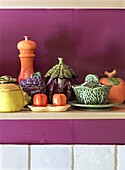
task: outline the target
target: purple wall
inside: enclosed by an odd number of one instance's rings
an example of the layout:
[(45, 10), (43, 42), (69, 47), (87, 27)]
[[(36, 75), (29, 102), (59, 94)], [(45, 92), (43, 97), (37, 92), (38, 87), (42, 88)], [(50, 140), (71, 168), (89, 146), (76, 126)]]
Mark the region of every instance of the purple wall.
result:
[(1, 121), (0, 119), (0, 143), (3, 144), (9, 144), (7, 143), (16, 144), (125, 144), (125, 131), (124, 133), (125, 125), (125, 120), (17, 120), (5, 120)]
[(41, 71), (44, 75), (48, 69), (57, 63), (57, 56), (63, 56), (66, 64), (72, 67), (79, 76), (79, 80), (82, 81), (84, 77), (87, 73), (94, 73), (103, 76), (103, 70), (111, 70), (115, 68), (118, 70), (118, 75), (125, 79), (125, 73), (124, 75), (125, 65), (125, 10), (121, 9), (85, 9), (79, 10), (81, 9), (0, 9), (0, 71), (0, 75), (7, 74), (17, 78), (20, 70), (20, 62), (18, 56), (18, 51), (16, 47), (17, 43), (22, 40), (24, 35), (30, 35), (31, 39), (37, 42), (36, 56), (34, 64), (35, 71)]
[[(34, 64), (35, 71), (41, 71), (44, 75), (48, 69), (57, 63), (57, 56), (63, 56), (66, 64), (67, 64), (73, 68), (79, 76), (79, 80), (82, 81), (84, 77), (87, 73), (94, 73), (103, 76), (103, 70), (111, 70), (115, 68), (118, 70), (118, 76), (125, 78), (124, 69), (125, 71), (125, 10), (105, 9), (84, 9), (80, 10), (72, 9), (9, 9), (0, 9), (0, 75), (8, 74), (17, 78), (20, 70), (20, 62), (18, 56), (18, 51), (16, 47), (17, 43), (22, 40), (24, 35), (30, 35), (31, 39), (37, 42), (36, 56)], [(125, 120), (64, 120), (29, 120), (0, 120), (0, 143), (36, 143), (40, 144), (43, 143), (90, 143), (88, 144), (97, 143), (104, 143), (108, 144), (113, 143), (125, 144), (125, 136), (124, 132), (125, 126)]]

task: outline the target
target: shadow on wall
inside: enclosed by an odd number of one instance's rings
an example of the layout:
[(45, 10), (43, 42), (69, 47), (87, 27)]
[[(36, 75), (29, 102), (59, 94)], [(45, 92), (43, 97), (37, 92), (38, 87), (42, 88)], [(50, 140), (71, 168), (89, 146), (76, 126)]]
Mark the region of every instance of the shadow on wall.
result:
[(65, 64), (69, 64), (74, 62), (73, 59), (75, 59), (75, 52), (78, 45), (79, 47), (80, 42), (80, 38), (78, 42), (74, 35), (72, 31), (71, 33), (70, 30), (65, 27), (66, 28), (62, 27), (64, 28), (61, 27), (58, 33), (55, 33), (57, 34), (50, 37), (50, 38), (45, 40), (45, 47), (47, 50), (47, 55), (50, 61), (50, 68), (53, 64), (54, 66), (57, 62), (57, 58), (58, 56), (62, 56), (64, 59)]
[[(124, 48), (122, 47), (125, 45), (124, 42), (120, 41), (120, 37), (118, 40), (118, 38), (114, 36), (114, 38), (110, 39), (112, 40), (106, 42), (105, 50), (104, 51), (101, 55), (102, 60), (100, 62), (100, 67), (102, 71), (102, 73), (104, 73), (105, 70), (112, 71), (114, 69), (118, 70), (117, 71), (117, 76), (119, 76), (123, 78), (124, 79), (125, 79), (125, 75), (123, 73), (124, 64), (125, 60), (123, 56), (124, 53), (125, 55), (125, 51), (123, 51)], [(96, 56), (96, 58), (94, 59), (98, 60), (100, 56)], [(105, 74), (100, 74), (100, 77), (105, 76), (103, 75)], [(92, 62), (94, 62), (93, 60)]]
[[(64, 59), (65, 64), (70, 65), (79, 76), (79, 80), (82, 82), (83, 81), (85, 76), (89, 73), (97, 74), (99, 77), (103, 77), (105, 75), (103, 74), (105, 70), (111, 71), (116, 68), (118, 72), (118, 76), (123, 75), (123, 71), (122, 68), (125, 61), (122, 55), (125, 51), (123, 51), (124, 42), (120, 41), (120, 37), (115, 36), (110, 39), (104, 41), (104, 44), (99, 44), (99, 50), (97, 47), (95, 50), (93, 46), (93, 48), (89, 50), (89, 43), (87, 47), (82, 37), (76, 38), (73, 36), (73, 32), (71, 33), (70, 34), (69, 30), (65, 27), (58, 32), (58, 34), (51, 36), (49, 40), (48, 38), (45, 42), (45, 47), (47, 51), (47, 57), (49, 61), (49, 68), (46, 68), (47, 70), (53, 66), (54, 65), (58, 63), (57, 57), (61, 55)], [(103, 38), (103, 34), (100, 38), (101, 39), (97, 39), (98, 43), (101, 43)], [(81, 62), (81, 65), (78, 64)], [(125, 79), (125, 77), (121, 77)]]
[[(96, 74), (100, 77), (104, 76), (103, 72), (106, 70), (111, 71), (116, 68), (118, 72), (118, 76), (120, 76), (125, 79), (125, 77), (123, 71), (125, 60), (123, 56), (123, 53), (125, 56), (125, 53), (124, 48), (125, 44), (123, 40), (124, 39), (120, 40), (120, 37), (114, 36), (109, 39), (104, 39), (102, 34), (98, 39), (97, 39), (99, 47), (100, 48), (94, 47), (89, 48), (89, 42), (88, 42), (84, 39), (83, 32), (81, 37), (80, 35), (79, 35), (72, 31), (72, 32), (66, 27), (61, 27), (56, 34), (51, 35), (50, 37), (45, 39), (44, 46), (42, 43), (42, 48), (40, 45), (36, 48), (40, 51), (37, 51), (36, 57), (34, 63), (34, 70), (37, 71), (41, 71), (43, 76), (44, 76), (47, 71), (53, 66), (58, 63), (58, 56), (62, 56), (64, 59), (65, 64), (69, 65), (78, 75), (79, 76), (79, 80), (81, 83), (84, 79), (84, 78), (88, 73), (92, 73)], [(16, 56), (18, 57), (13, 58), (10, 59), (12, 60), (6, 60), (6, 58), (1, 58), (3, 62), (0, 62), (0, 68), (2, 71), (3, 69), (5, 74), (9, 74), (11, 71), (11, 76), (14, 76), (19, 74), (20, 68), (20, 62), (18, 56), (18, 49), (17, 51), (17, 48), (15, 53), (10, 54), (10, 56)], [(42, 53), (40, 57), (40, 53), (41, 49), (44, 50), (45, 57)], [(13, 68), (13, 63), (17, 63), (14, 66)], [(103, 42), (102, 44), (100, 43)]]
[(44, 47), (46, 48), (47, 52), (46, 57), (47, 57), (49, 61), (49, 65), (47, 69), (46, 67), (46, 72), (53, 66), (58, 63), (58, 57), (60, 56), (64, 58), (64, 63), (68, 65), (70, 67), (78, 74), (77, 72), (78, 68), (76, 68), (76, 60), (78, 60), (78, 58), (76, 56), (76, 50), (80, 45), (82, 43), (82, 39), (80, 39), (80, 37), (75, 38), (75, 34), (72, 30), (72, 32), (66, 27), (60, 27), (60, 28), (56, 34), (52, 36), (45, 40)]

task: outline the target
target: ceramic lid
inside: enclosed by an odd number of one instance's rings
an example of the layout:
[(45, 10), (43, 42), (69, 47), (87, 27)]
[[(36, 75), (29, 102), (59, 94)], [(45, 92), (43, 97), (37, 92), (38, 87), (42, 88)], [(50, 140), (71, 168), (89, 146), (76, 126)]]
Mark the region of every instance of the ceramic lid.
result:
[(68, 65), (64, 64), (63, 59), (62, 57), (58, 57), (59, 63), (52, 67), (45, 75), (45, 77), (58, 78), (72, 78), (79, 77), (77, 75)]
[(13, 83), (8, 83), (10, 84), (0, 84), (0, 92), (3, 91), (11, 91), (20, 90), (20, 87), (17, 85)]

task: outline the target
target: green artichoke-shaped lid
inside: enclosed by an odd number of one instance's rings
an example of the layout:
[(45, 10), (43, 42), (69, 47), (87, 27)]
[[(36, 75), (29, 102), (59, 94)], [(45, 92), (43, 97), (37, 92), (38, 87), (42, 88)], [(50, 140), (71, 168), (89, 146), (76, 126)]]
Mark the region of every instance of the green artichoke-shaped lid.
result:
[(58, 78), (56, 77), (61, 78), (68, 78), (79, 77), (77, 75), (68, 65), (64, 64), (63, 59), (62, 57), (58, 57), (59, 63), (52, 67), (45, 75), (45, 77)]

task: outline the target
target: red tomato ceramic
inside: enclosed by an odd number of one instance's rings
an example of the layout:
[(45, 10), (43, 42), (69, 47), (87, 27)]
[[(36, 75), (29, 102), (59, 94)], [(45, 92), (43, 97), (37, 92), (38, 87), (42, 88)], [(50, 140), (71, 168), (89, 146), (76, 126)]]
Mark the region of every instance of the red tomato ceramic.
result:
[(67, 102), (67, 98), (65, 94), (54, 94), (53, 97), (52, 101), (54, 106), (62, 106), (66, 105)]
[(35, 94), (33, 98), (33, 105), (36, 106), (44, 106), (42, 107), (47, 106), (48, 102), (48, 100), (47, 95), (43, 94)]

